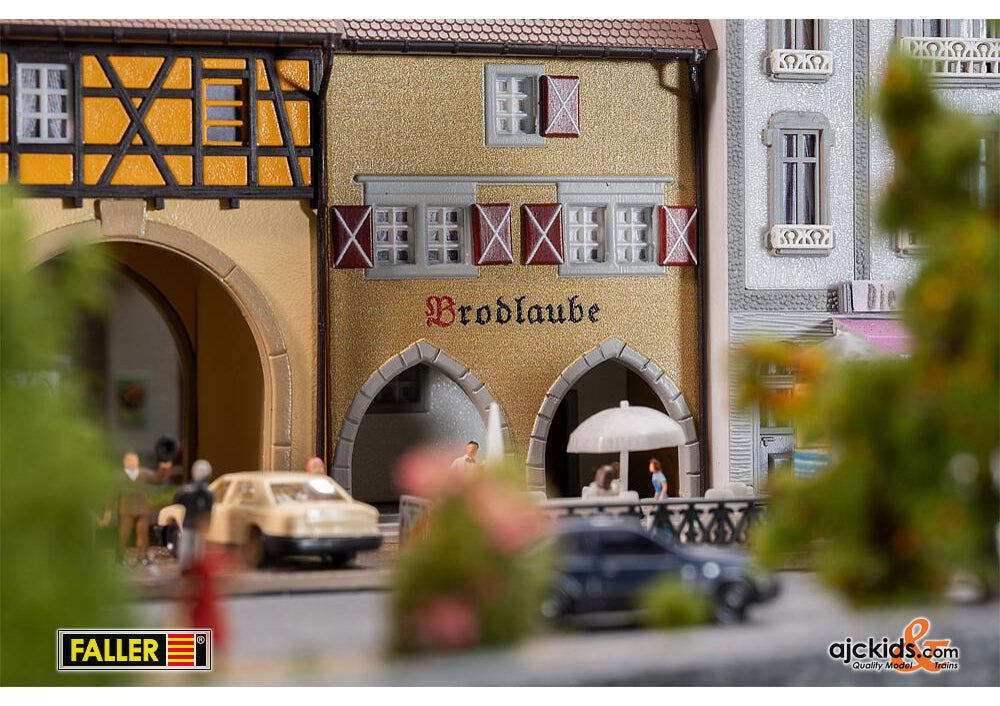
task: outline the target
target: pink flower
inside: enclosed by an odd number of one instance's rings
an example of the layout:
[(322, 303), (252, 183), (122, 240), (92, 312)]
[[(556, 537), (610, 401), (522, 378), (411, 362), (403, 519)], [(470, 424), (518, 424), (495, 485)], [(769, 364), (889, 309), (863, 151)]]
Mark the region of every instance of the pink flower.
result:
[(481, 521), (491, 544), (501, 554), (512, 554), (518, 552), (544, 537), (547, 532), (547, 523), (539, 510), (525, 497), (496, 483), (480, 483), (471, 489), (469, 493), (470, 508), (475, 517)]
[(422, 606), (418, 608), (412, 618), (416, 632), (418, 641), (428, 647), (445, 649), (466, 647), (475, 644), (480, 635), (477, 617), (472, 607), (465, 601), (458, 597), (445, 595), (431, 598)]
[(422, 447), (406, 453), (400, 460), (396, 469), (396, 486), (403, 493), (435, 500), (459, 492), (470, 480), (465, 470), (452, 468), (452, 459), (443, 448)]

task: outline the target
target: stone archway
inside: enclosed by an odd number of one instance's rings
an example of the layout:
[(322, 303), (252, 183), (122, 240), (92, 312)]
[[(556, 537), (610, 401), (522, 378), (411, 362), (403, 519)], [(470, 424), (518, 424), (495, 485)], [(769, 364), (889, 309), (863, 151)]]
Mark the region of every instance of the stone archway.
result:
[(275, 315), (266, 297), (250, 276), (227, 255), (194, 234), (162, 223), (146, 219), (146, 203), (141, 200), (100, 200), (98, 219), (69, 225), (32, 237), (29, 241), (33, 267), (45, 262), (76, 244), (125, 243), (143, 244), (169, 251), (184, 258), (208, 273), (222, 286), (232, 299), (249, 328), (257, 347), (263, 378), (263, 403), (261, 433), (260, 466), (267, 469), (288, 470), (291, 466), (292, 414), (292, 370), (285, 343)]
[(615, 361), (633, 371), (652, 388), (662, 403), (668, 415), (680, 423), (685, 433), (685, 444), (677, 448), (680, 480), (680, 496), (695, 497), (702, 495), (704, 485), (700, 464), (700, 443), (697, 436), (694, 420), (682, 393), (670, 377), (655, 362), (614, 337), (583, 355), (564, 369), (547, 393), (537, 415), (528, 445), (527, 470), (529, 487), (540, 490), (545, 489), (545, 451), (550, 424), (566, 394), (578, 381), (594, 367), (607, 361)]
[[(402, 372), (417, 365), (423, 364), (441, 372), (458, 386), (472, 402), (486, 426), (490, 406), (495, 400), (483, 382), (465, 366), (425, 340), (420, 340), (390, 359), (376, 370), (361, 387), (347, 411), (337, 438), (334, 456), (333, 475), (335, 480), (350, 491), (352, 479), (352, 463), (355, 442), (366, 411), (381, 389), (390, 381)], [(511, 447), (509, 428), (501, 409), (501, 424), (505, 448), (509, 451)]]

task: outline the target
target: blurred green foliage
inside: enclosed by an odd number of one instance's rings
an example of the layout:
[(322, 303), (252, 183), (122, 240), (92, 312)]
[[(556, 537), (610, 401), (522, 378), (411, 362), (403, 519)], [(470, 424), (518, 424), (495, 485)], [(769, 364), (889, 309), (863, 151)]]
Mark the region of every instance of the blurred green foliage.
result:
[[(783, 412), (793, 417), (800, 446), (824, 440), (832, 455), (831, 468), (808, 480), (780, 473), (771, 476), (768, 520), (753, 537), (756, 552), (773, 567), (791, 552), (810, 551), (822, 577), (856, 604), (906, 602), (941, 597), (956, 575), (975, 579), (986, 593), (996, 594), (998, 500), (996, 473), (1000, 419), (1000, 229), (997, 206), (996, 117), (990, 126), (940, 106), (918, 64), (898, 53), (891, 56), (881, 92), (875, 103), (895, 158), (895, 171), (877, 213), (885, 232), (910, 231), (928, 246), (919, 272), (906, 294), (901, 317), (914, 338), (911, 357), (854, 362), (825, 361), (817, 350), (776, 343), (758, 343), (741, 352), (750, 374), (744, 378), (744, 401), (784, 405)], [(760, 373), (768, 360), (796, 370), (800, 384), (791, 399), (771, 399)], [(993, 132), (986, 173), (978, 167), (983, 132)]]
[(639, 604), (646, 623), (654, 628), (671, 628), (705, 624), (713, 621), (713, 608), (711, 600), (705, 593), (689, 583), (672, 576), (665, 576), (655, 582), (642, 593)]
[(68, 361), (79, 313), (99, 309), (103, 301), (102, 268), (95, 252), (82, 249), (65, 254), (63, 267), (30, 268), (25, 227), (9, 188), (0, 192), (0, 489), (0, 685), (38, 685), (105, 684), (121, 682), (121, 676), (109, 673), (56, 672), (56, 629), (61, 628), (120, 628), (128, 625), (123, 609), (125, 595), (116, 574), (111, 545), (103, 546), (103, 534), (95, 531), (96, 517), (107, 503), (113, 471), (101, 431), (84, 415), (83, 387)]
[(428, 498), (435, 502), (401, 550), (395, 572), (392, 613), (393, 632), (391, 650), (396, 653), (456, 650), (479, 646), (512, 644), (539, 628), (541, 600), (552, 579), (551, 550), (539, 541), (546, 535), (546, 525), (538, 507), (525, 495), (522, 478), (511, 468), (493, 469), (470, 476), (448, 469), (448, 459), (416, 454), (403, 459), (400, 471), (402, 475), (419, 475), (429, 480), (405, 485), (403, 489)]

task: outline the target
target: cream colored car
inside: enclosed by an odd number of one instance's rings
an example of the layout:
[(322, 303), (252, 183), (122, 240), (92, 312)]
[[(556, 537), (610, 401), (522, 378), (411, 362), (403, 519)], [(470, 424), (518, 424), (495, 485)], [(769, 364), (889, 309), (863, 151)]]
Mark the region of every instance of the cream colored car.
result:
[[(206, 540), (213, 543), (240, 546), (248, 563), (261, 566), (270, 558), (291, 555), (317, 555), (335, 563), (349, 561), (357, 551), (376, 549), (382, 544), (382, 537), (378, 528), (379, 512), (373, 507), (355, 500), (340, 486), (327, 476), (285, 472), (242, 472), (223, 475), (210, 484), (214, 499)], [(162, 508), (157, 523), (164, 529), (163, 536), (176, 538), (183, 525), (185, 510), (184, 505), (176, 504)]]

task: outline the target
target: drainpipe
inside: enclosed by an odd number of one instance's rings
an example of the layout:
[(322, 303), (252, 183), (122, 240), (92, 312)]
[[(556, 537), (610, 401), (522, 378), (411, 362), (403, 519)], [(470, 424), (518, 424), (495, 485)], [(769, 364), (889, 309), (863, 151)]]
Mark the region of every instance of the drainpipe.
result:
[(706, 51), (696, 49), (689, 60), (689, 78), (691, 93), (692, 119), (695, 166), (695, 205), (697, 209), (696, 229), (697, 243), (696, 291), (700, 382), (699, 392), (700, 434), (699, 468), (701, 481), (698, 495), (703, 495), (708, 484), (708, 456), (710, 448), (709, 439), (708, 387), (709, 355), (707, 347), (707, 321), (708, 291), (706, 283), (707, 249), (705, 240), (704, 183), (705, 144), (704, 125), (705, 113), (704, 104), (705, 98), (702, 84)]
[(328, 469), (332, 460), (327, 443), (327, 412), (329, 408), (328, 359), (328, 325), (329, 319), (328, 302), (327, 229), (328, 196), (326, 160), (327, 154), (327, 96), (332, 70), (334, 47), (337, 39), (334, 34), (326, 39), (323, 51), (323, 72), (319, 91), (318, 116), (313, 126), (313, 144), (318, 145), (314, 159), (315, 167), (314, 182), (316, 190), (315, 204), (316, 210), (316, 260), (317, 292), (316, 365), (316, 410), (315, 455), (322, 457)]

